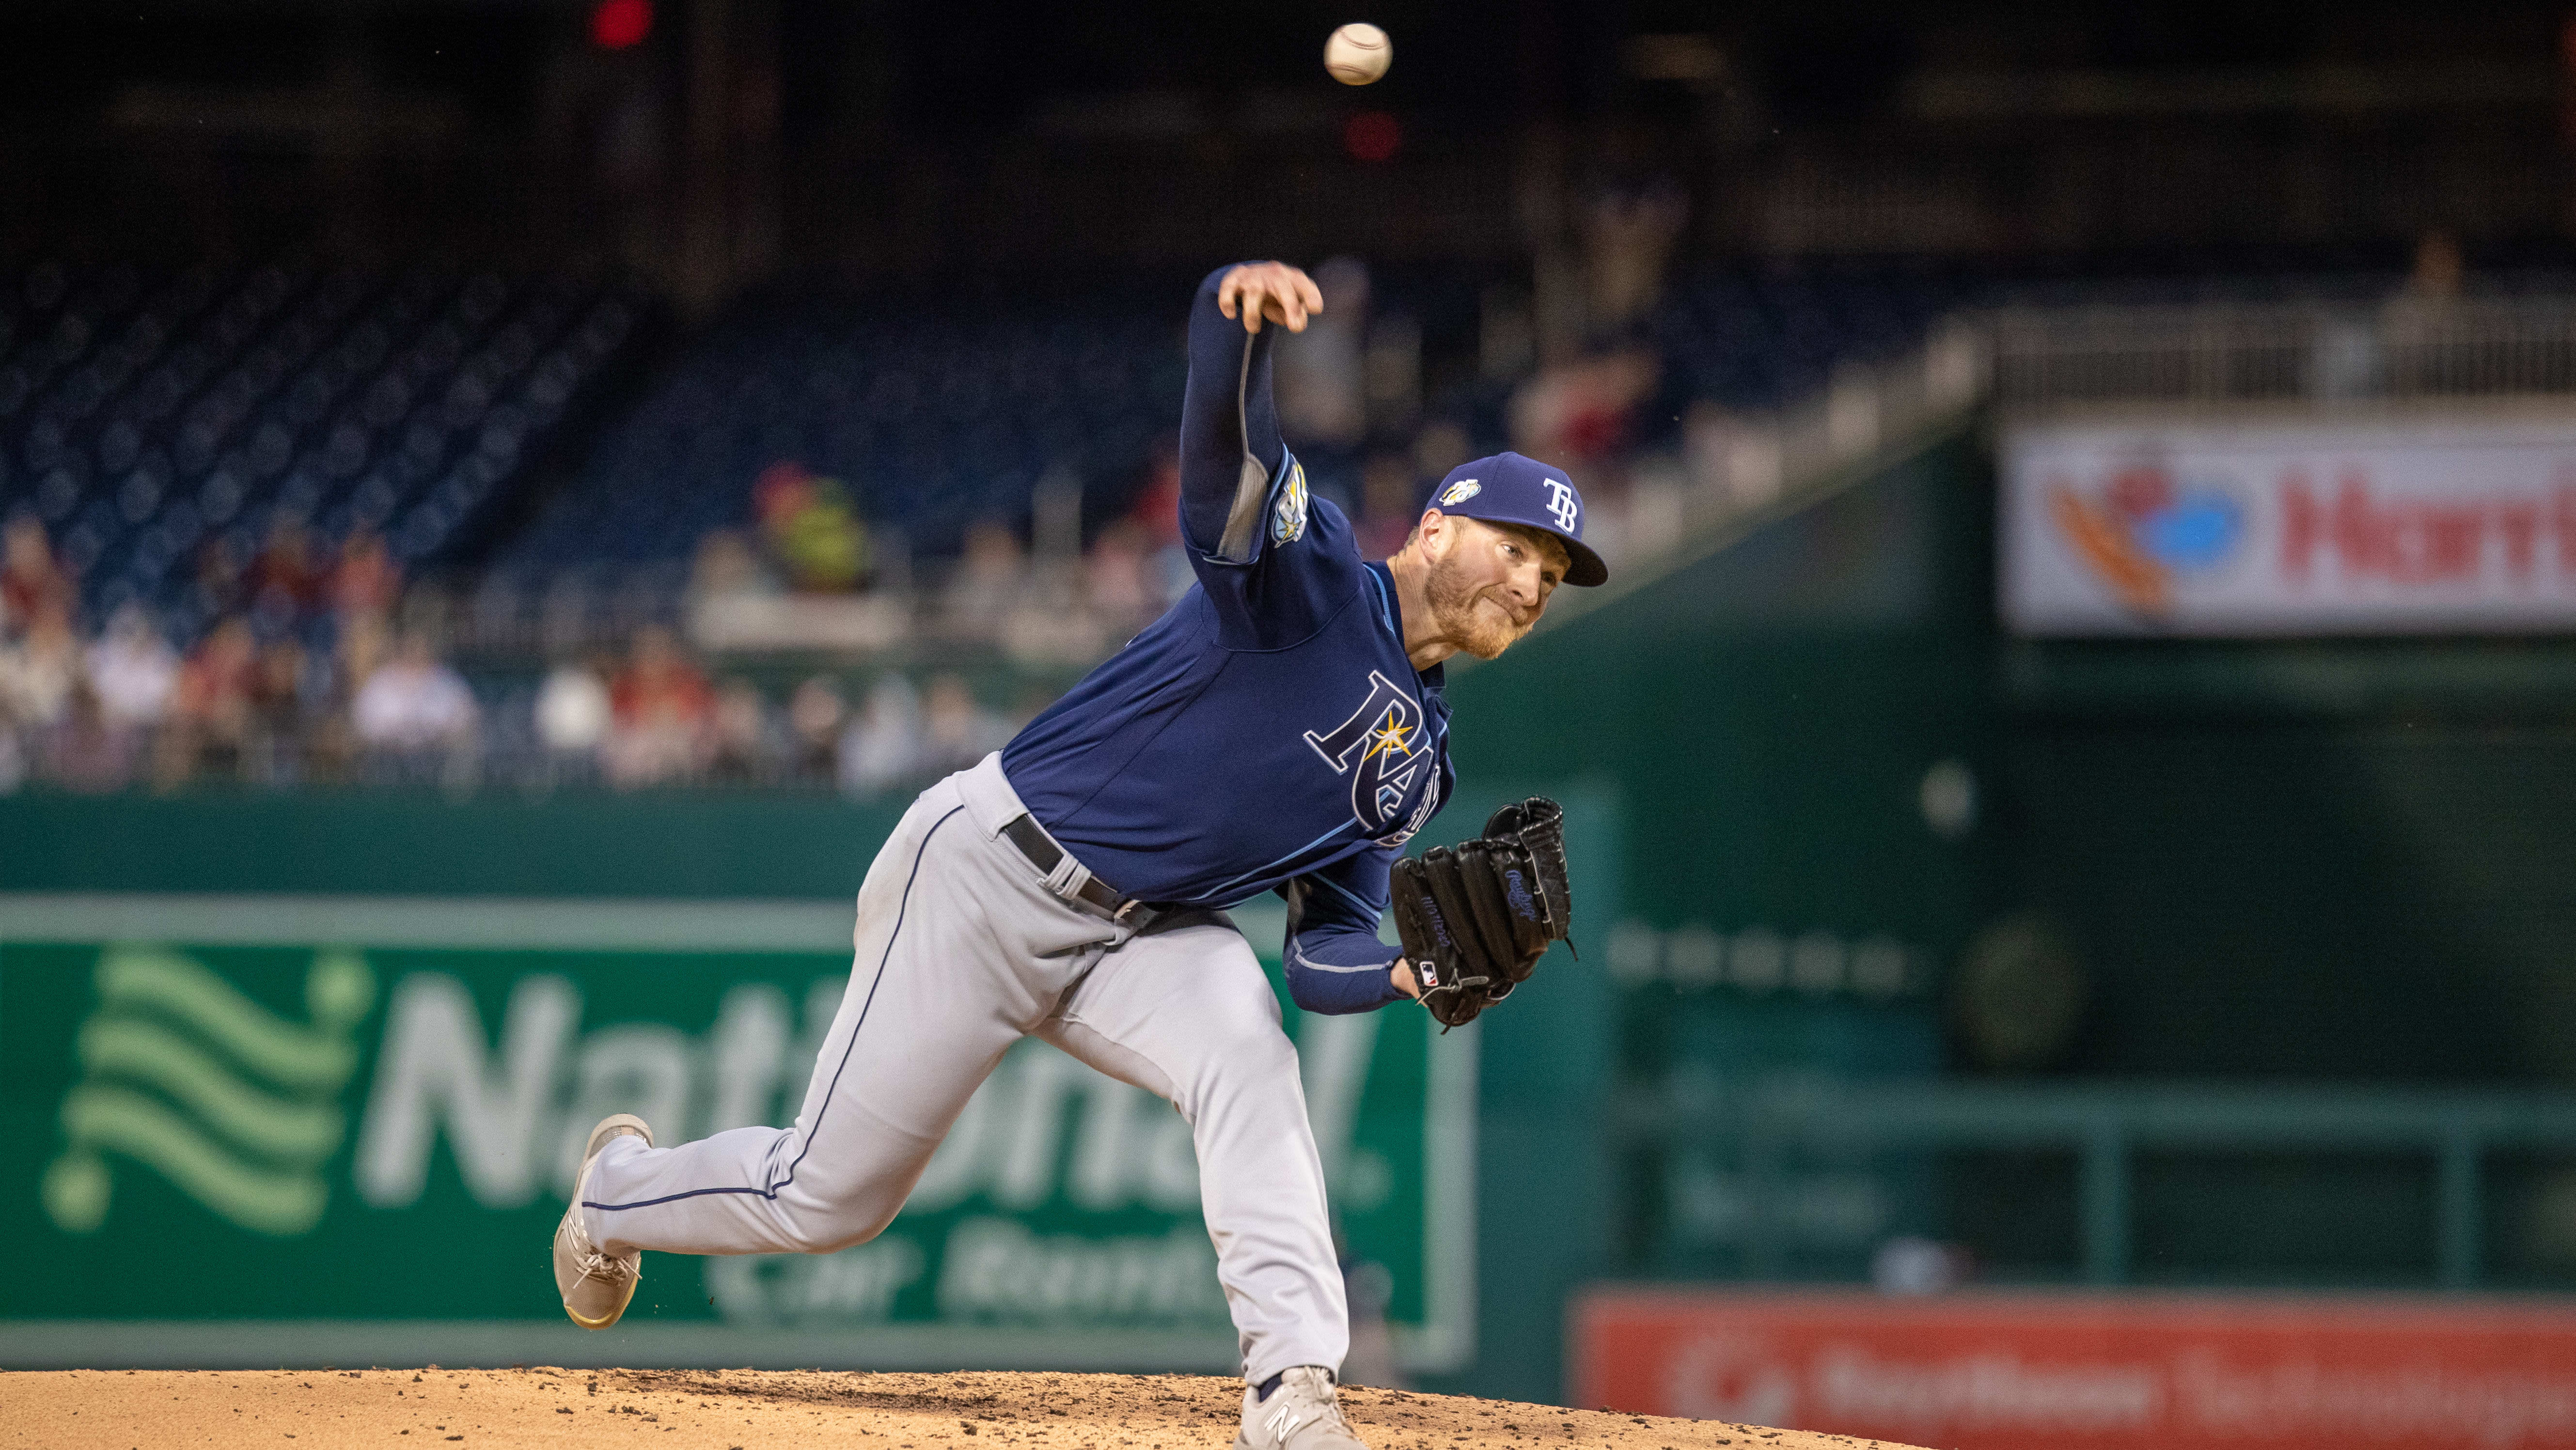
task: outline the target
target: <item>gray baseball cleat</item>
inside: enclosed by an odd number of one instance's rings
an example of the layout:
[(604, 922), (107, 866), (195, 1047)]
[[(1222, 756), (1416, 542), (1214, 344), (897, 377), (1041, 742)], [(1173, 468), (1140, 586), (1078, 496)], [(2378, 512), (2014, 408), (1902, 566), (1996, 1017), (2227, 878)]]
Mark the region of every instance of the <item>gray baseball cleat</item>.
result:
[(1246, 1388), (1242, 1424), (1233, 1450), (1366, 1450), (1366, 1446), (1351, 1430), (1340, 1413), (1332, 1371), (1316, 1366), (1299, 1366), (1285, 1371), (1277, 1387), (1265, 1401), (1252, 1388)]
[(582, 1220), (581, 1205), (587, 1194), (591, 1170), (604, 1147), (617, 1136), (632, 1134), (652, 1146), (652, 1134), (643, 1120), (631, 1114), (615, 1114), (600, 1120), (588, 1138), (573, 1196), (553, 1240), (553, 1269), (567, 1315), (584, 1329), (604, 1329), (616, 1323), (631, 1300), (639, 1278), (640, 1250), (610, 1256), (595, 1246)]

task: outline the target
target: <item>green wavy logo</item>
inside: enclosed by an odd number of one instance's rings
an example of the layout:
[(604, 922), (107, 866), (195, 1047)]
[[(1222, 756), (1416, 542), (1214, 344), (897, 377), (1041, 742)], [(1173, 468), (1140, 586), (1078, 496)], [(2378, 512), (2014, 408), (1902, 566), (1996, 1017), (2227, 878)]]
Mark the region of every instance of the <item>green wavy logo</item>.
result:
[(148, 1166), (219, 1216), (247, 1230), (282, 1237), (305, 1233), (322, 1217), (329, 1193), (322, 1169), (343, 1139), (347, 1114), (338, 1099), (358, 1060), (353, 1030), (373, 1006), (376, 980), (363, 958), (345, 950), (317, 953), (304, 984), (311, 1022), (300, 1024), (262, 1007), (202, 963), (160, 947), (120, 946), (103, 951), (95, 976), (99, 1005), (80, 1030), (74, 1049), (84, 1076), (65, 1097), (60, 1114), (66, 1147), (42, 1178), (42, 1198), (49, 1216), (65, 1233), (88, 1234), (102, 1227), (113, 1196), (112, 1156)]

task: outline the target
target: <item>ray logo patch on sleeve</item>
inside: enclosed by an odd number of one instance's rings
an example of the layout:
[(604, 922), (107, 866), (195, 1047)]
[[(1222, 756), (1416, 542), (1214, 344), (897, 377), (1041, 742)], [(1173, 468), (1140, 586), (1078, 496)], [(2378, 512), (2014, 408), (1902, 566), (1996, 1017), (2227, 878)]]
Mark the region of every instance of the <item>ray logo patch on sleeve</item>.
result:
[(1274, 543), (1285, 545), (1301, 538), (1306, 529), (1309, 515), (1309, 495), (1301, 464), (1292, 464), (1288, 479), (1280, 490), (1272, 511), (1271, 537)]

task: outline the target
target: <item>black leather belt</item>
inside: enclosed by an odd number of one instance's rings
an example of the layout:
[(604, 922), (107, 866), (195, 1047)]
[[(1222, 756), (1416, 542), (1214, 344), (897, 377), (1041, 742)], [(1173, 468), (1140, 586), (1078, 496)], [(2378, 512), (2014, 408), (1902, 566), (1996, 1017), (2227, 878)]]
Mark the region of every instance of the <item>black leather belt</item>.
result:
[[(1086, 878), (1076, 895), (1084, 902), (1098, 908), (1114, 922), (1140, 931), (1167, 910), (1124, 896), (1096, 876)], [(1023, 813), (1005, 824), (1003, 833), (1043, 876), (1051, 876), (1064, 859), (1065, 853), (1030, 815)]]

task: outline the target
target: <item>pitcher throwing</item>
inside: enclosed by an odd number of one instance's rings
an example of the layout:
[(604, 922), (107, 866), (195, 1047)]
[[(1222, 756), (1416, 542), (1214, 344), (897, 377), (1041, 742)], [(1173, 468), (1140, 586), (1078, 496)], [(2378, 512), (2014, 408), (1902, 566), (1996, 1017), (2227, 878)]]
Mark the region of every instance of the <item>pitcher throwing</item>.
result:
[[(608, 1328), (633, 1297), (640, 1250), (703, 1254), (824, 1253), (870, 1240), (887, 1226), (971, 1095), (1016, 1040), (1034, 1034), (1102, 1072), (1171, 1100), (1191, 1125), (1206, 1221), (1243, 1357), (1245, 1450), (1355, 1450), (1333, 1388), (1347, 1345), (1347, 1311), (1295, 1055), (1256, 955), (1221, 910), (1274, 889), (1290, 903), (1285, 974), (1301, 1010), (1348, 1014), (1415, 997), (1452, 1024), (1500, 998), (1564, 929), (1563, 885), (1510, 836), (1405, 877), (1421, 887), (1398, 911), (1405, 952), (1379, 942), (1393, 862), (1452, 789), (1441, 662), (1460, 650), (1492, 659), (1533, 627), (1558, 584), (1599, 585), (1607, 570), (1583, 540), (1583, 500), (1561, 472), (1508, 452), (1454, 471), (1393, 559), (1364, 562), (1342, 513), (1314, 497), (1279, 434), (1270, 388), (1273, 326), (1302, 330), (1322, 299), (1303, 271), (1268, 261), (1221, 269), (1200, 286), (1190, 320), (1180, 511), (1197, 586), (994, 755), (923, 792), (872, 863), (858, 898), (854, 969), (792, 1129), (744, 1128), (661, 1149), (642, 1120), (620, 1113), (595, 1128), (552, 1257), (567, 1314), (586, 1328)], [(1554, 825), (1541, 803), (1496, 818), (1508, 833)]]

